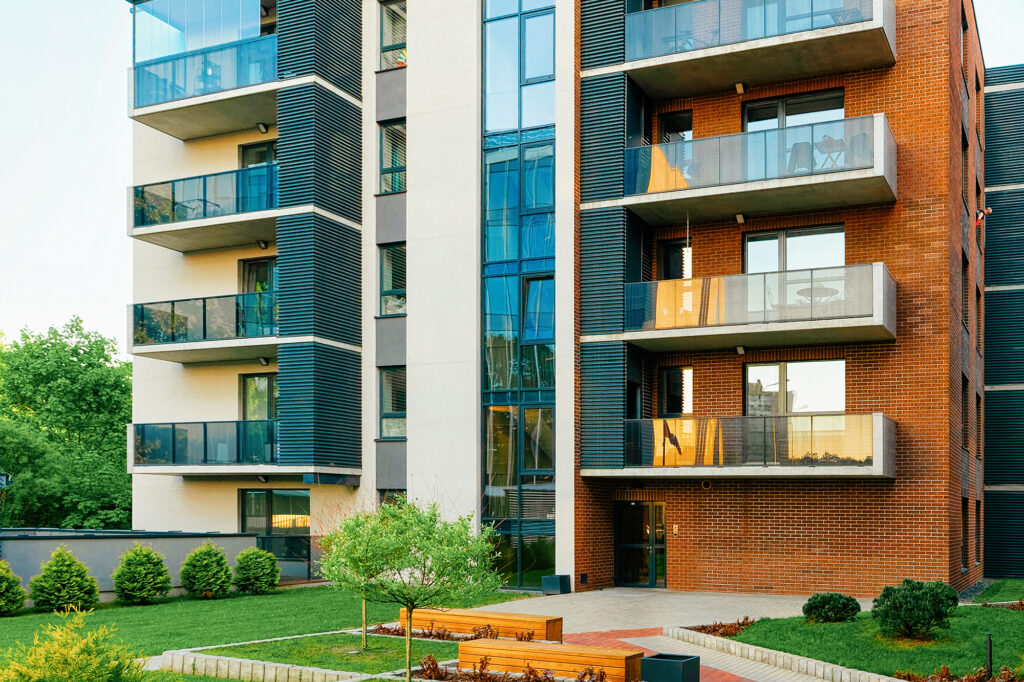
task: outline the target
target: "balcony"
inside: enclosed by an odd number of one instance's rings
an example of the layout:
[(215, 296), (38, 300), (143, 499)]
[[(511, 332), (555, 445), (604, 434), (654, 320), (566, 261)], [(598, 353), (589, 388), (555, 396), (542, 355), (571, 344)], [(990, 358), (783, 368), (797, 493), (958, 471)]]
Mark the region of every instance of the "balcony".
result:
[(132, 237), (181, 252), (254, 244), (258, 240), (271, 241), (275, 240), (278, 199), (278, 168), (276, 163), (213, 174), (132, 187)]
[(264, 357), (273, 358), (277, 356), (278, 313), (276, 291), (264, 292), (139, 304), (133, 306), (131, 337), (132, 341), (131, 353), (139, 356), (182, 363), (249, 360)]
[(276, 91), (279, 87), (277, 68), (277, 35), (269, 35), (136, 63), (131, 74), (131, 117), (135, 120), (179, 139), (186, 140), (240, 130), (256, 128), (259, 123), (270, 125), (277, 121)]
[(133, 468), (140, 469), (151, 467), (202, 467), (214, 474), (218, 469), (237, 470), (239, 466), (254, 467), (274, 465), (278, 462), (277, 422), (272, 420), (136, 424), (130, 427), (133, 431)]
[(737, 82), (750, 86), (895, 65), (895, 12), (893, 0), (698, 0), (691, 2), (627, 14), (625, 22), (626, 43), (625, 72), (655, 100), (682, 97), (733, 89)]
[(625, 199), (585, 205), (589, 208), (623, 204), (651, 225), (680, 223), (688, 213), (693, 220), (732, 217), (738, 214), (752, 215), (895, 202), (897, 194), (896, 141), (883, 114), (806, 125), (625, 149)]
[(728, 477), (732, 478), (833, 477), (895, 478), (895, 422), (881, 414), (812, 414), (774, 417), (695, 417), (625, 421), (624, 467), (612, 469), (582, 469), (582, 476), (626, 478), (653, 478)]
[(896, 283), (883, 263), (842, 267), (631, 283), (625, 285), (625, 340), (650, 351), (677, 351), (721, 348), (888, 341), (896, 337)]

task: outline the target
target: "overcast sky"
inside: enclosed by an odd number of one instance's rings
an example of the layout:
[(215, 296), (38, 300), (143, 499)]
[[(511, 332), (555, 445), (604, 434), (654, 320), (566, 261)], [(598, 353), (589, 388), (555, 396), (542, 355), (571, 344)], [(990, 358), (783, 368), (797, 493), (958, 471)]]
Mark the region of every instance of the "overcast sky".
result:
[[(9, 152), (0, 161), (0, 331), (10, 338), (25, 326), (35, 330), (61, 324), (77, 313), (87, 325), (117, 339), (123, 350), (130, 288), (130, 244), (126, 235), (127, 187), (131, 181), (130, 131), (127, 116), (127, 71), (130, 61), (130, 15), (125, 0), (48, 0), (44, 3), (0, 0), (8, 28), (0, 45), (0, 63), (8, 64), (0, 107), (0, 122)], [(987, 67), (1024, 63), (1024, 43), (1021, 39), (1024, 11), (1023, 0), (975, 0)]]

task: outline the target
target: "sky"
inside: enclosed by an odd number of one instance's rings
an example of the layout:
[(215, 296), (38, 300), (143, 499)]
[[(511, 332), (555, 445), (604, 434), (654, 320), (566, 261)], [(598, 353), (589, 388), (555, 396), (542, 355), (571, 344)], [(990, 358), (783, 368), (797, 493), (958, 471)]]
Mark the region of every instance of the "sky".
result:
[[(127, 72), (131, 58), (130, 14), (125, 0), (48, 0), (44, 4), (0, 0), (8, 30), (0, 44), (0, 63), (14, 66), (5, 70), (0, 122), (8, 152), (0, 165), (0, 332), (11, 340), (25, 327), (40, 331), (79, 315), (88, 327), (115, 338), (123, 352), (127, 331), (127, 305), (131, 298), (130, 245), (127, 233), (127, 188), (131, 181), (131, 131), (127, 114)], [(1024, 23), (1024, 0), (974, 0), (987, 67), (1024, 63), (1024, 45), (1020, 40), (1020, 28)]]

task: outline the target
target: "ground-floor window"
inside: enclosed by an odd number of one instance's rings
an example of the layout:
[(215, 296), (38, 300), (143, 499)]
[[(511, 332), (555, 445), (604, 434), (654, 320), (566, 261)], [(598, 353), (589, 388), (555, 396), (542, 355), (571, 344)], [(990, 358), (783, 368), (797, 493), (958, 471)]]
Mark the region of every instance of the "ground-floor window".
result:
[(274, 554), (278, 559), (282, 580), (309, 579), (311, 562), (310, 519), (310, 491), (298, 489), (241, 490), (242, 523), (241, 532), (258, 534), (258, 547)]

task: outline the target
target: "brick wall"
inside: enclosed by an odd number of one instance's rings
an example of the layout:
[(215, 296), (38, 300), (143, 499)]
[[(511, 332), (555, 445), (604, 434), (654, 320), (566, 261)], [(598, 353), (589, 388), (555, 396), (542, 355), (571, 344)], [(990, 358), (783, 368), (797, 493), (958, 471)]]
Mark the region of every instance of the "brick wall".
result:
[[(961, 233), (960, 8), (960, 1), (897, 0), (897, 62), (894, 67), (748, 89), (743, 96), (730, 92), (659, 103), (654, 113), (692, 108), (695, 138), (742, 132), (742, 102), (787, 94), (843, 87), (847, 118), (884, 112), (898, 143), (898, 201), (894, 205), (750, 218), (742, 227), (731, 221), (691, 224), (694, 277), (741, 273), (743, 232), (823, 224), (845, 224), (847, 264), (885, 262), (898, 286), (898, 333), (895, 342), (818, 347), (750, 349), (741, 357), (734, 350), (652, 355), (649, 366), (690, 365), (694, 370), (694, 409), (697, 416), (743, 415), (743, 367), (745, 362), (845, 357), (847, 412), (883, 412), (897, 422), (897, 477), (895, 481), (823, 480), (713, 480), (706, 489), (699, 480), (610, 482), (576, 477), (576, 590), (611, 586), (613, 578), (612, 499), (639, 495), (666, 502), (669, 589), (803, 593), (836, 589), (860, 596), (875, 596), (881, 587), (908, 577), (947, 581), (962, 590), (982, 577), (982, 567), (974, 563), (975, 484), (970, 491), (968, 570), (961, 572), (961, 406)], [(969, 90), (975, 98), (975, 78), (983, 75), (972, 6), (967, 0)], [(982, 391), (974, 371), (969, 373), (969, 462), (977, 469), (974, 396)], [(656, 255), (658, 241), (686, 236), (685, 225), (647, 231), (645, 249)], [(981, 257), (972, 229), (969, 250), (970, 306), (976, 307), (973, 292)], [(981, 108), (975, 102), (968, 127), (970, 144), (975, 146)], [(970, 175), (981, 156), (972, 149)], [(983, 317), (983, 310), (970, 310), (970, 320)], [(973, 190), (968, 205), (971, 216), (976, 208)], [(970, 325), (972, 357), (975, 327)]]

